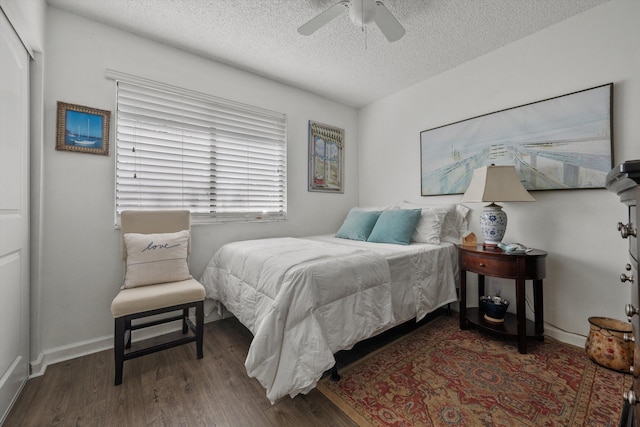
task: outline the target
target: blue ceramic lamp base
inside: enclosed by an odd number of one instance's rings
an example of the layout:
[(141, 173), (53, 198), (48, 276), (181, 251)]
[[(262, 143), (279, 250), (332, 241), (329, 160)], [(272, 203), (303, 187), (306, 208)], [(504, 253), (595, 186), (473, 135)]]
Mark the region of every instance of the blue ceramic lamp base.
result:
[(485, 206), (485, 207), (480, 217), (481, 230), (484, 238), (483, 247), (497, 247), (502, 240), (506, 231), (507, 223), (507, 215), (502, 209), (502, 207), (494, 203)]

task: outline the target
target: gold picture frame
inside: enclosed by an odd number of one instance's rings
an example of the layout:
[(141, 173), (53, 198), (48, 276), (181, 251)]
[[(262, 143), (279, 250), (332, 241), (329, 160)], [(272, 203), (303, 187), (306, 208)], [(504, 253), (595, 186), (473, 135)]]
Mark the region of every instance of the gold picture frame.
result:
[(57, 135), (56, 150), (63, 151), (72, 151), (91, 154), (95, 154), (109, 156), (109, 145), (110, 111), (97, 109), (58, 101), (57, 106)]
[(309, 164), (308, 191), (335, 193), (344, 193), (343, 176), (344, 138), (344, 130), (340, 128), (334, 127), (311, 121), (309, 121)]

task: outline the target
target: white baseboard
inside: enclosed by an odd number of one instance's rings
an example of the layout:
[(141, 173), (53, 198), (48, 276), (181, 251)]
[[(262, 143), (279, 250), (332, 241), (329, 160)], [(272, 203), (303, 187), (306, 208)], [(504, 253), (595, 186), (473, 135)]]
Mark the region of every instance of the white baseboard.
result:
[(585, 347), (586, 336), (578, 335), (580, 334), (571, 333), (558, 329), (548, 324), (545, 324), (544, 329), (545, 335), (564, 343), (565, 343), (579, 347)]
[(105, 350), (113, 347), (113, 336), (109, 336), (75, 343), (68, 345), (46, 350), (39, 354), (37, 359), (31, 362), (31, 371), (30, 378), (41, 376), (45, 373), (47, 366), (57, 363), (83, 356)]

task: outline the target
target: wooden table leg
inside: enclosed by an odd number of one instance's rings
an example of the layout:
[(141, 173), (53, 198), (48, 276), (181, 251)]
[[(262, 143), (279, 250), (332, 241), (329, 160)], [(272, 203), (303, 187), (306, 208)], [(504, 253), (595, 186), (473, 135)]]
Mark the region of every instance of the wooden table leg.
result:
[(466, 318), (466, 272), (465, 270), (461, 270), (460, 275), (460, 308), (459, 306), (460, 314), (460, 329), (467, 329), (468, 325)]
[(517, 321), (517, 329), (518, 351), (523, 354), (527, 354), (526, 333), (526, 315), (525, 292), (525, 279), (516, 279), (516, 299)]
[(536, 338), (540, 340), (544, 340), (544, 327), (543, 292), (543, 280), (533, 280), (534, 301), (535, 321), (535, 330)]

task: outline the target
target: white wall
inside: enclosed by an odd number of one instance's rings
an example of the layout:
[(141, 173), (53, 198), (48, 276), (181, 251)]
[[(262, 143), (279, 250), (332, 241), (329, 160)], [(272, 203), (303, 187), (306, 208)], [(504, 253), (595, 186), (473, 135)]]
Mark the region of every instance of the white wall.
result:
[[(360, 204), (377, 205), (403, 200), (437, 204), (459, 200), (460, 196), (420, 197), (420, 132), (429, 129), (484, 114), (612, 82), (614, 86), (614, 163), (640, 157), (640, 47), (640, 1), (614, 0), (570, 19), (363, 108), (360, 112)], [(504, 241), (516, 241), (548, 251), (547, 278), (544, 283), (546, 333), (582, 346), (588, 330), (588, 316), (602, 316), (625, 319), (623, 308), (629, 301), (630, 286), (618, 280), (627, 261), (626, 248), (616, 229), (617, 222), (626, 220), (626, 212), (616, 195), (604, 190), (534, 191), (535, 203), (505, 203), (505, 210), (509, 216), (509, 225)], [(488, 279), (489, 284), (513, 300), (513, 285), (498, 279)], [(471, 230), (480, 236), (479, 219), (482, 204), (468, 204), (473, 210), (470, 218)], [(532, 307), (532, 294), (529, 288), (528, 299)]]
[[(118, 291), (123, 273), (120, 257), (119, 232), (113, 226), (114, 196), (114, 157), (115, 82), (104, 77), (107, 68), (135, 75), (284, 113), (288, 115), (288, 218), (287, 222), (213, 225), (195, 225), (193, 229), (193, 245), (190, 267), (194, 277), (199, 277), (211, 255), (224, 243), (235, 240), (284, 235), (296, 236), (334, 232), (340, 225), (348, 209), (357, 204), (358, 178), (358, 131), (356, 110), (315, 95), (105, 26), (49, 6), (46, 23), (44, 116), (44, 166), (41, 244), (40, 280), (34, 286), (40, 295), (32, 304), (40, 316), (33, 328), (40, 332), (32, 356), (35, 375), (50, 363), (111, 346), (113, 325), (109, 304)], [(111, 153), (108, 157), (55, 150), (57, 100), (112, 111), (111, 136)], [(307, 127), (310, 119), (345, 129), (345, 194), (307, 193)]]

